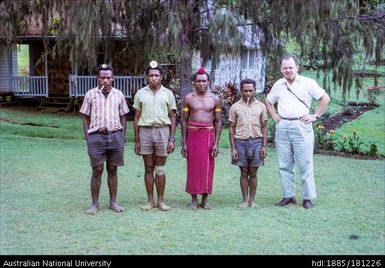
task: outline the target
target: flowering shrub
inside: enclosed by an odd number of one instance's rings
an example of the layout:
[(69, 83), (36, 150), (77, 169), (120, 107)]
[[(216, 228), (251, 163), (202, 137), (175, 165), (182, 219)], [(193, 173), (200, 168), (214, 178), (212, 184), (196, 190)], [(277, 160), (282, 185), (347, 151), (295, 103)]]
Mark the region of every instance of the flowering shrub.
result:
[(371, 104), (373, 105), (377, 105), (376, 101), (378, 96), (380, 96), (381, 95), (383, 90), (385, 87), (385, 85), (380, 86), (380, 85), (376, 86), (369, 86), (367, 89), (366, 93), (366, 97)]
[(348, 138), (345, 134), (343, 137), (343, 140), (342, 141), (338, 141), (337, 143), (339, 147), (339, 150), (342, 152), (348, 152)]
[(352, 153), (356, 153), (356, 154), (360, 152), (361, 151), (361, 147), (363, 144), (363, 143), (361, 139), (357, 134), (356, 130), (354, 128), (353, 130), (353, 136), (351, 137), (349, 137), (348, 142), (349, 148)]
[(361, 139), (357, 134), (357, 132), (354, 128), (353, 131), (353, 135), (348, 137), (345, 135), (343, 136), (343, 140), (342, 142), (338, 142), (339, 148), (340, 146), (340, 151), (345, 152), (350, 152), (356, 154), (357, 154), (364, 151), (362, 151), (362, 146), (364, 143)]
[(376, 144), (375, 143), (371, 143), (369, 147), (369, 153), (367, 153), (371, 156), (376, 156), (377, 154), (378, 148)]
[(327, 141), (328, 139), (327, 145), (328, 149), (333, 150), (334, 150), (336, 144), (334, 135), (334, 131), (332, 128), (326, 135), (327, 137)]
[(333, 150), (335, 149), (335, 145), (336, 145), (334, 134), (334, 130), (325, 131), (325, 127), (323, 125), (319, 124), (315, 126), (315, 145), (316, 149)]

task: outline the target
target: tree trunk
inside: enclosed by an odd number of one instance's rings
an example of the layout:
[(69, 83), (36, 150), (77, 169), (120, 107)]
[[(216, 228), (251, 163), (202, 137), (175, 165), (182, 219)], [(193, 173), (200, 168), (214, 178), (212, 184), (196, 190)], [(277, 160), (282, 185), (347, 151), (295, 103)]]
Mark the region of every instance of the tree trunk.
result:
[(179, 67), (180, 68), (179, 72), (180, 78), (179, 83), (180, 89), (180, 93), (182, 100), (186, 95), (192, 91), (191, 74), (192, 76), (192, 57), (193, 53), (191, 49), (190, 49), (181, 54), (184, 55), (181, 57)]
[(215, 75), (217, 67), (217, 62), (218, 62), (216, 57), (213, 57), (212, 59), (212, 63), (210, 75), (210, 79), (209, 83), (210, 89), (213, 89), (215, 80)]

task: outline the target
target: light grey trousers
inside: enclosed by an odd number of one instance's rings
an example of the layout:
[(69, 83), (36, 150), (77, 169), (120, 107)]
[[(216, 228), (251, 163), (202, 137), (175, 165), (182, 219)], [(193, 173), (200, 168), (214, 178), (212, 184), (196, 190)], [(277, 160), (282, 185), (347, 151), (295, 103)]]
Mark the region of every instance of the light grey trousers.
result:
[(313, 169), (314, 134), (312, 123), (305, 123), (299, 120), (291, 121), (285, 120), (281, 120), (276, 126), (275, 142), (278, 156), (280, 177), (283, 189), (283, 196), (287, 198), (295, 196), (295, 186), (294, 169), (296, 163), (301, 180), (301, 192), (303, 199), (307, 199), (310, 200), (316, 197), (316, 193)]

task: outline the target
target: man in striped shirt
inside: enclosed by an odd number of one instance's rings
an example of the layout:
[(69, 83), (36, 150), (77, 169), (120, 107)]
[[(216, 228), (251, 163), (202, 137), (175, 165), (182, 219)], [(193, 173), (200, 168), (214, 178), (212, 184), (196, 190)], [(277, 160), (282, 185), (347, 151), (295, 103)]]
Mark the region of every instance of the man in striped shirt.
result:
[(125, 209), (116, 203), (117, 187), (118, 183), (117, 172), (117, 166), (124, 166), (124, 139), (126, 127), (126, 115), (130, 112), (124, 96), (120, 90), (112, 87), (113, 77), (113, 69), (110, 65), (102, 64), (97, 68), (97, 75), (98, 87), (89, 90), (86, 94), (80, 111), (83, 115), (83, 127), (86, 140), (92, 169), (91, 186), (92, 206), (85, 212), (93, 215), (97, 212), (99, 204), (98, 200), (101, 184), (101, 178), (103, 171), (104, 160), (107, 161), (108, 184), (110, 195), (110, 209), (120, 213)]

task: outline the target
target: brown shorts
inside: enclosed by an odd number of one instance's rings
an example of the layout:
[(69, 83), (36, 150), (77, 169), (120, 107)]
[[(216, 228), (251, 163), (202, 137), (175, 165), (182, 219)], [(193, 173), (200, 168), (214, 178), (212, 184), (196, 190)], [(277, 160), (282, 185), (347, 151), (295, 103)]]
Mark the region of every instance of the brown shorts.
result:
[(103, 164), (106, 159), (109, 164), (115, 166), (124, 166), (124, 136), (123, 131), (118, 131), (106, 135), (98, 133), (93, 133), (89, 135), (87, 142), (88, 152), (90, 160), (90, 165), (93, 167), (99, 166)]
[(168, 141), (170, 133), (169, 125), (164, 127), (139, 127), (140, 151), (140, 155), (149, 155), (154, 154), (157, 156), (168, 156), (167, 149)]

